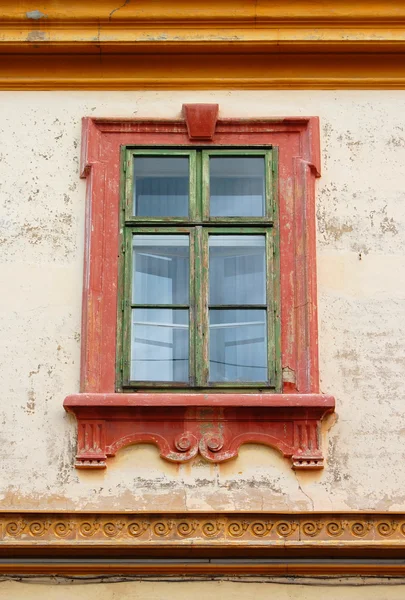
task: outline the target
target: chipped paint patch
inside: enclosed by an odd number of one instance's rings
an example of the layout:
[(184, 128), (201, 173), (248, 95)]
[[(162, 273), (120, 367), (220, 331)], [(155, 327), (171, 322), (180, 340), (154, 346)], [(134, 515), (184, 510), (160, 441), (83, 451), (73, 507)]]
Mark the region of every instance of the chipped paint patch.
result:
[(26, 12), (26, 17), (29, 19), (38, 20), (44, 18), (48, 18), (47, 15), (38, 10), (34, 10), (32, 11)]
[(29, 33), (27, 37), (27, 41), (32, 42), (44, 41), (48, 38), (46, 32), (38, 30), (35, 30), (30, 32)]

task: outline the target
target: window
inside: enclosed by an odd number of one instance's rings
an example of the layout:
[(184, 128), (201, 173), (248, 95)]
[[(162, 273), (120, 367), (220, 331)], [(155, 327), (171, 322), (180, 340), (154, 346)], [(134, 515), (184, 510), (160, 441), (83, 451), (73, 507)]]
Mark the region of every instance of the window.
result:
[(317, 319), (315, 221), (315, 178), (320, 176), (319, 122), (317, 118), (218, 119), (218, 104), (184, 105), (184, 118), (172, 120), (84, 118), (82, 142), (82, 177), (87, 177), (86, 233), (82, 325), (81, 390), (66, 397), (64, 407), (78, 418), (77, 468), (99, 469), (126, 444), (154, 443), (165, 460), (185, 463), (198, 454), (216, 463), (236, 457), (241, 444), (253, 442), (276, 447), (298, 469), (321, 469), (323, 465), (320, 430), (322, 417), (334, 410), (334, 398), (319, 392)]
[(155, 149), (127, 149), (124, 156), (125, 190), (123, 197), (123, 223), (124, 241), (122, 250), (123, 278), (121, 309), (122, 327), (119, 331), (120, 367), (123, 388), (164, 387), (176, 388), (249, 387), (276, 389), (279, 385), (279, 346), (278, 251), (276, 189), (276, 151), (271, 149), (247, 149), (219, 150), (205, 149), (179, 150)]

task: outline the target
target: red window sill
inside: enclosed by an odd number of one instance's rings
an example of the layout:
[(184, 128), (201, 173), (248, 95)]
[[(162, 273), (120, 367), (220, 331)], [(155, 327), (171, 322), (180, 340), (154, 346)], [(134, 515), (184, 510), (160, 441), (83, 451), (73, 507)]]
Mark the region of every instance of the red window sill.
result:
[(332, 396), (320, 394), (248, 394), (188, 393), (182, 394), (160, 393), (82, 393), (70, 395), (65, 399), (64, 408), (75, 415), (78, 422), (78, 452), (76, 458), (76, 468), (106, 468), (106, 458), (113, 457), (121, 447), (136, 443), (153, 443), (158, 447), (162, 457), (173, 462), (185, 462), (199, 454), (210, 462), (222, 462), (236, 457), (241, 445), (247, 443), (259, 443), (275, 448), (292, 461), (292, 468), (310, 470), (324, 468), (320, 440), (320, 424), (325, 415), (334, 411), (335, 402)]

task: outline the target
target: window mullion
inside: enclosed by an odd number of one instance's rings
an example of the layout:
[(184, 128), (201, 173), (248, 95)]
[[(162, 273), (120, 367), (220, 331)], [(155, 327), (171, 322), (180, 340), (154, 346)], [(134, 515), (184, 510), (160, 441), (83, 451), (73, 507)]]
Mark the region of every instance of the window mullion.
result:
[(208, 316), (207, 312), (208, 302), (208, 232), (201, 226), (195, 227), (195, 257), (196, 255), (194, 276), (195, 288), (196, 310), (195, 339), (196, 386), (201, 387), (206, 386), (208, 381)]
[(189, 381), (191, 386), (196, 385), (197, 380), (196, 357), (196, 347), (198, 315), (198, 298), (197, 289), (195, 283), (197, 259), (198, 254), (196, 230), (193, 227), (190, 232), (190, 237), (189, 250), (190, 254), (189, 271)]

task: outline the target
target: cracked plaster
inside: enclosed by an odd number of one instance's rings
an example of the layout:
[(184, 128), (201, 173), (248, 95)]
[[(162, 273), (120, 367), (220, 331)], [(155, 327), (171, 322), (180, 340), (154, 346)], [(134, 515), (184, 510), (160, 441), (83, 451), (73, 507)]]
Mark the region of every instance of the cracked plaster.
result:
[[(225, 91), (221, 92), (79, 92), (1, 93), (0, 193), (2, 208), (0, 218), (1, 278), (4, 283), (0, 303), (2, 372), (0, 502), (3, 509), (31, 509), (266, 510), (405, 510), (404, 476), (403, 472), (405, 428), (403, 380), (405, 357), (405, 289), (403, 285), (405, 266), (405, 132), (402, 119), (405, 107), (405, 93), (386, 91), (343, 92)], [(78, 177), (81, 116), (178, 117), (183, 102), (219, 102), (221, 116), (320, 115), (322, 131), (323, 176), (317, 183), (319, 323), (322, 391), (336, 395), (337, 414), (324, 424), (323, 442), (328, 461), (323, 472), (293, 473), (288, 462), (272, 449), (251, 445), (243, 446), (238, 459), (219, 466), (196, 459), (190, 464), (174, 465), (161, 460), (154, 446), (138, 445), (121, 450), (105, 472), (77, 472), (73, 467), (76, 421), (61, 408), (65, 395), (79, 390), (80, 328), (85, 182)]]

